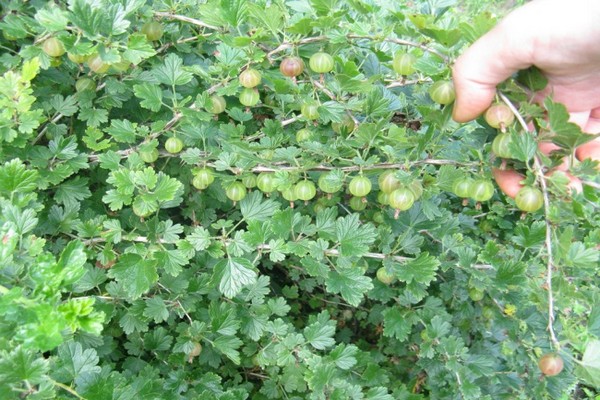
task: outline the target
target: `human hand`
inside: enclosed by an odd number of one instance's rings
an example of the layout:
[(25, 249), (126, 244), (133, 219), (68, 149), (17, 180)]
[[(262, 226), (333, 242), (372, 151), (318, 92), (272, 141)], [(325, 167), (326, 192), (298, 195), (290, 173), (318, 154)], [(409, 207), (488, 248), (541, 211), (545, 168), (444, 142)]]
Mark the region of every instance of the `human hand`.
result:
[[(496, 86), (517, 71), (535, 65), (548, 77), (548, 85), (536, 98), (541, 99), (552, 93), (554, 101), (565, 104), (573, 122), (578, 124), (586, 133), (600, 133), (600, 48), (597, 44), (600, 37), (600, 2), (592, 0), (573, 0), (567, 3), (561, 0), (536, 0), (512, 12), (492, 30), (482, 37), (463, 53), (456, 62), (453, 71), (456, 95), (453, 117), (457, 122), (465, 122), (475, 118), (489, 107), (496, 93)], [(600, 138), (578, 148), (575, 155), (581, 160), (587, 158), (600, 161)], [(521, 176), (512, 170), (507, 173), (496, 174), (495, 178), (503, 191), (513, 198), (515, 180)], [(547, 152), (555, 149), (547, 144), (541, 150)]]

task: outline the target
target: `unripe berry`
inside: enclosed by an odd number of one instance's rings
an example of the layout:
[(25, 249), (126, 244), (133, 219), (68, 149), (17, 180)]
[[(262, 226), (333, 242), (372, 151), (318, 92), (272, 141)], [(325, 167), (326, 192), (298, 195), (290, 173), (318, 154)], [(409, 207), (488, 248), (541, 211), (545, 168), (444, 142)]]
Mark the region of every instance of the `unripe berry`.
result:
[(515, 121), (515, 117), (509, 107), (503, 104), (495, 104), (488, 108), (484, 115), (484, 117), (487, 123), (494, 128), (504, 129), (509, 126)]

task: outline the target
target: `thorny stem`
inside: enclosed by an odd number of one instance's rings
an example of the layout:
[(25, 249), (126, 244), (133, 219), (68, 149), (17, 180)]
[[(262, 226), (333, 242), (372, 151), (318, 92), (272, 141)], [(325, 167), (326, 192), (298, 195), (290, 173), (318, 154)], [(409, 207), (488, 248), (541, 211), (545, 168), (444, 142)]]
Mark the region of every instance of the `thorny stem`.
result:
[(220, 30), (220, 28), (203, 22), (197, 19), (192, 18), (185, 16), (170, 13), (166, 12), (155, 12), (154, 15), (158, 17), (176, 20), (193, 24), (201, 27), (210, 29), (215, 30)]
[(285, 42), (280, 45), (276, 48), (267, 53), (267, 60), (271, 60), (272, 56), (275, 54), (290, 48), (304, 44), (306, 44), (318, 42), (328, 40), (328, 36), (318, 36), (316, 37), (311, 37), (302, 39), (293, 43), (289, 42)]
[(44, 127), (42, 130), (34, 140), (31, 145), (35, 145), (45, 134), (47, 131), (49, 125), (57, 123), (64, 115), (61, 113), (57, 113)]
[[(436, 55), (446, 62), (449, 61), (448, 57), (438, 51), (424, 45), (417, 43), (401, 39), (393, 38), (383, 38), (382, 40), (387, 42), (419, 48), (425, 51)], [(350, 39), (361, 39), (376, 40), (378, 39), (370, 36), (354, 35), (346, 35)]]
[(385, 87), (389, 89), (397, 87), (402, 87), (423, 83), (427, 82), (431, 82), (433, 81), (429, 78), (424, 78), (426, 79), (418, 79), (402, 81), (394, 81), (387, 85)]
[[(362, 257), (382, 260), (389, 259), (399, 262), (407, 262), (415, 259), (408, 257), (391, 255), (380, 253), (367, 252), (362, 255)], [(131, 238), (124, 237), (123, 240), (128, 241), (146, 243), (150, 242), (149, 238), (142, 236), (139, 236)], [(84, 245), (88, 245), (105, 242), (106, 238), (98, 237), (96, 238), (88, 239), (83, 241)], [(341, 255), (339, 250), (335, 249), (326, 249), (323, 253), (327, 256), (337, 257)], [(259, 251), (269, 251), (273, 248), (267, 244), (259, 244), (256, 249)], [(474, 264), (472, 268), (479, 269), (490, 269), (492, 266), (485, 264)], [(160, 240), (157, 240), (156, 243), (173, 243)], [(228, 234), (232, 234), (231, 230)]]
[(336, 100), (336, 98), (334, 94), (330, 91), (319, 81), (315, 81), (311, 79), (311, 82), (317, 87), (331, 99), (334, 100)]
[(78, 399), (82, 400), (86, 400), (85, 398), (80, 395), (72, 388), (71, 387), (64, 384), (56, 381), (50, 378), (47, 378), (52, 384), (56, 386), (61, 388), (77, 398)]
[[(337, 100), (336, 96), (331, 91), (326, 88), (322, 82), (313, 80), (311, 78), (311, 83), (318, 88), (324, 93), (332, 100)], [(360, 125), (360, 121), (348, 110), (346, 110), (346, 114), (352, 119), (355, 125), (355, 129)]]
[[(543, 196), (544, 204), (544, 218), (546, 227), (545, 238), (545, 245), (547, 252), (547, 265), (546, 282), (548, 297), (548, 324), (547, 328), (549, 332), (551, 341), (555, 349), (559, 349), (560, 345), (553, 328), (553, 323), (555, 319), (554, 308), (554, 299), (552, 285), (552, 280), (554, 265), (552, 237), (553, 233), (553, 228), (550, 219), (550, 202), (546, 180), (540, 158), (536, 154), (534, 157), (534, 171), (538, 180), (539, 180)], [(503, 93), (498, 93), (501, 100), (508, 106), (515, 116), (523, 129), (528, 132), (530, 130), (526, 122), (512, 103)]]
[[(159, 136), (164, 132), (169, 130), (175, 126), (184, 115), (180, 112), (176, 112), (172, 119), (168, 121), (162, 129), (148, 136), (145, 142), (151, 141)], [(124, 150), (118, 151), (116, 153), (123, 157), (126, 157), (137, 150), (137, 146), (132, 148)], [(219, 87), (223, 85), (223, 81), (207, 89), (206, 92), (210, 94), (214, 93)], [(98, 155), (94, 154), (89, 154), (89, 162), (98, 162)], [(196, 104), (192, 104), (188, 109), (191, 110), (196, 110)], [(163, 156), (173, 156), (172, 154), (168, 153), (164, 153)]]
[(346, 303), (333, 301), (318, 297), (315, 297), (315, 299), (322, 301), (329, 304), (333, 304), (335, 305), (342, 306), (350, 308), (352, 307), (365, 311), (369, 312), (370, 310), (364, 307), (358, 306), (355, 307), (350, 305)]
[[(36, 144), (45, 134), (47, 131), (50, 124), (55, 124), (63, 118), (65, 116), (61, 113), (57, 113), (49, 122), (47, 122), (36, 138), (34, 140), (31, 145), (32, 146)], [(96, 92), (100, 91), (101, 90), (105, 87), (105, 83), (103, 83), (96, 88)]]
[(179, 300), (177, 300), (177, 303), (179, 307), (183, 312), (184, 314), (190, 322), (191, 323), (193, 323), (193, 321), (192, 319), (185, 308), (183, 306)]
[[(168, 121), (164, 128), (160, 131), (150, 136), (150, 140), (160, 135), (164, 131), (170, 130), (174, 125), (176, 125), (183, 116), (182, 112), (177, 112), (172, 119)], [(211, 94), (215, 92), (218, 88), (225, 83), (221, 82), (207, 89), (206, 92), (207, 94)], [(194, 103), (187, 109), (192, 110), (196, 110), (196, 104)]]
[[(427, 165), (448, 165), (471, 166), (477, 165), (477, 163), (464, 163), (451, 160), (435, 159), (426, 159), (402, 163), (383, 163), (366, 166), (357, 166), (337, 167), (325, 165), (319, 165), (308, 168), (292, 166), (285, 164), (277, 165), (272, 167), (262, 166), (253, 167), (250, 171), (253, 172), (275, 172), (284, 170), (287, 171), (296, 171), (300, 170), (305, 171), (323, 171), (340, 170), (343, 172), (351, 172), (373, 170), (404, 169), (408, 166)], [(232, 171), (235, 172), (242, 172), (240, 171)]]
[[(426, 159), (402, 163), (383, 163), (360, 167), (358, 166), (337, 167), (325, 165), (319, 165), (308, 168), (299, 166), (294, 166), (284, 163), (274, 163), (273, 166), (264, 166), (260, 165), (252, 168), (248, 171), (255, 173), (266, 172), (291, 171), (323, 171), (340, 170), (344, 172), (353, 172), (361, 170), (376, 170), (399, 169), (405, 169), (410, 166), (429, 165), (453, 165), (467, 167), (473, 167), (479, 165), (479, 163), (473, 162), (460, 162), (452, 160), (438, 159)], [(117, 154), (124, 158), (136, 151), (138, 147), (134, 147), (129, 149), (117, 151)], [(159, 153), (161, 157), (178, 157), (179, 155), (162, 151)], [(97, 162), (100, 158), (95, 154), (89, 154), (89, 162)], [(239, 168), (231, 168), (231, 172), (238, 174), (245, 171)], [(214, 164), (209, 162), (203, 162), (204, 166), (214, 167)], [(159, 133), (151, 135), (150, 140), (151, 140), (159, 135)], [(293, 122), (282, 121), (282, 124), (288, 124)]]
[[(393, 38), (378, 38), (370, 36), (348, 34), (345, 38), (350, 39), (363, 39), (375, 41), (382, 41), (419, 48), (425, 51), (436, 55), (446, 62), (448, 62), (449, 58), (436, 50), (421, 44), (401, 39)], [(329, 40), (329, 37), (323, 35), (304, 39), (294, 42), (284, 42), (276, 48), (270, 51), (267, 55), (267, 59), (272, 62), (272, 56), (287, 49), (304, 44), (306, 44)]]
[(170, 47), (171, 47), (177, 44), (181, 44), (196, 41), (201, 37), (206, 37), (212, 35), (212, 33), (210, 34), (201, 34), (194, 36), (186, 38), (180, 39), (175, 42), (166, 43), (159, 48), (157, 49), (157, 53), (161, 53), (163, 52)]
[(286, 120), (283, 120), (281, 123), (282, 126), (286, 126), (291, 124), (297, 121), (300, 118), (297, 116), (295, 116), (291, 118)]

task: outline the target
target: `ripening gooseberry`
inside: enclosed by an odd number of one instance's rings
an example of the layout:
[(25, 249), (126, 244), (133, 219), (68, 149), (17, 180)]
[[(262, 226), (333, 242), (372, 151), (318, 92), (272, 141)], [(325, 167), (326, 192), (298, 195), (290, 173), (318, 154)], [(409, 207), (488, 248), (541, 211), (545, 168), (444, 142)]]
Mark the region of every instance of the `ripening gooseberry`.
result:
[(332, 56), (327, 53), (323, 52), (319, 52), (312, 55), (309, 60), (309, 65), (311, 70), (315, 72), (320, 74), (327, 73), (333, 70), (334, 65), (334, 61)]
[(381, 267), (377, 270), (376, 275), (377, 279), (382, 283), (386, 285), (389, 285), (394, 282), (396, 278), (395, 277), (394, 275), (389, 273), (385, 267)]
[(302, 116), (309, 120), (314, 120), (319, 118), (318, 103), (314, 102), (307, 102), (302, 104), (301, 108), (301, 112)]
[(252, 188), (256, 187), (257, 183), (257, 179), (255, 175), (251, 173), (242, 177), (242, 182), (246, 188)]
[(415, 199), (413, 192), (409, 189), (405, 187), (402, 187), (395, 190), (389, 194), (388, 202), (391, 207), (397, 210), (401, 211), (405, 211), (411, 208), (414, 203)]
[(306, 201), (310, 200), (315, 197), (316, 193), (316, 189), (315, 185), (312, 181), (304, 180), (299, 182), (295, 185), (295, 189), (294, 189), (296, 197), (300, 200)]
[(310, 140), (312, 138), (313, 134), (309, 129), (304, 128), (299, 130), (296, 133), (296, 141), (299, 143)]
[(152, 150), (142, 151), (139, 153), (142, 160), (146, 163), (151, 163), (155, 162), (158, 158), (159, 157), (159, 153), (157, 149), (153, 148)]
[(389, 193), (383, 192), (385, 191), (379, 191), (377, 195), (377, 202), (383, 205), (389, 205)]
[(180, 152), (183, 148), (183, 141), (180, 139), (176, 137), (169, 137), (165, 143), (165, 150), (170, 153), (172, 154), (176, 154)]
[(350, 199), (349, 204), (350, 208), (355, 211), (361, 211), (367, 208), (367, 202), (362, 200), (364, 199), (360, 197), (354, 197), (354, 196)]
[(456, 180), (453, 185), (453, 191), (457, 196), (462, 198), (466, 198), (470, 197), (471, 189), (472, 185), (474, 184), (474, 180), (467, 177), (463, 177)]
[(63, 55), (66, 51), (63, 44), (57, 37), (52, 37), (47, 39), (43, 42), (42, 47), (43, 52), (52, 57), (59, 57)]
[(261, 75), (259, 71), (251, 68), (249, 68), (242, 72), (239, 76), (239, 80), (241, 85), (246, 88), (253, 88), (259, 85), (262, 79)]
[(542, 373), (547, 376), (554, 376), (559, 374), (563, 370), (564, 364), (563, 359), (557, 354), (553, 353), (549, 353), (542, 356), (538, 362), (538, 365)]
[(204, 167), (196, 172), (193, 179), (192, 183), (194, 187), (200, 190), (206, 189), (209, 185), (213, 183), (215, 179), (214, 174), (212, 169)]
[(518, 208), (523, 211), (528, 212), (534, 212), (540, 209), (544, 204), (542, 192), (537, 188), (529, 186), (525, 186), (520, 189), (515, 198), (515, 202)]
[(67, 55), (68, 59), (75, 63), (80, 64), (84, 62), (88, 59), (89, 56), (87, 55), (82, 55), (74, 54), (69, 52)]
[(150, 41), (157, 41), (162, 37), (163, 33), (163, 28), (162, 24), (157, 21), (149, 21), (142, 26), (141, 31), (146, 37)]
[(76, 81), (75, 86), (77, 92), (92, 91), (96, 90), (96, 85), (95, 81), (90, 78), (86, 77), (82, 77)]
[(431, 99), (435, 102), (439, 104), (444, 105), (452, 103), (455, 99), (455, 91), (453, 83), (450, 81), (437, 81), (429, 88), (429, 92)]
[(135, 215), (141, 218), (143, 218), (147, 217), (152, 214), (152, 210), (148, 207), (144, 208), (140, 207), (145, 203), (141, 202), (134, 201), (132, 205), (132, 210)]
[(298, 198), (296, 194), (295, 187), (296, 186), (292, 186), (284, 190), (280, 193), (285, 200), (289, 201), (291, 209), (292, 208), (294, 208), (294, 202), (299, 199)]
[(492, 143), (492, 152), (497, 156), (501, 158), (512, 158), (512, 154), (509, 148), (510, 143), (512, 142), (512, 138), (510, 132), (504, 132), (497, 135)]
[(369, 194), (371, 190), (372, 186), (371, 181), (367, 178), (361, 175), (357, 175), (351, 180), (349, 184), (349, 190), (352, 195), (356, 197), (363, 197)]
[(245, 106), (247, 107), (251, 107), (257, 105), (260, 100), (260, 98), (258, 90), (251, 88), (244, 88), (241, 92), (239, 98), (240, 103)]
[(240, 201), (245, 198), (247, 191), (246, 187), (240, 181), (235, 181), (227, 186), (226, 191), (226, 196), (235, 203), (236, 202)]
[(494, 186), (489, 180), (481, 179), (477, 180), (471, 185), (469, 197), (473, 199), (478, 202), (482, 202), (487, 201), (491, 199), (494, 193)]
[(96, 73), (101, 74), (105, 73), (109, 70), (110, 66), (110, 64), (104, 62), (100, 56), (100, 55), (96, 53), (88, 58), (86, 62), (86, 63), (90, 70)]
[(297, 57), (287, 57), (281, 61), (279, 68), (281, 73), (285, 76), (290, 77), (295, 77), (301, 74), (304, 70), (304, 63), (301, 58)]
[(397, 74), (406, 76), (411, 74), (415, 72), (415, 68), (414, 65), (416, 61), (416, 57), (408, 53), (397, 52), (394, 57), (392, 65), (394, 70)]
[(415, 200), (417, 200), (422, 196), (423, 192), (423, 187), (420, 181), (415, 179), (406, 187), (413, 193)]
[(474, 301), (477, 302), (483, 299), (484, 295), (484, 293), (482, 290), (473, 287), (468, 290), (469, 297)]
[(270, 172), (263, 172), (258, 175), (257, 180), (257, 185), (258, 189), (267, 194), (272, 192), (276, 189), (276, 185), (275, 178), (274, 174)]
[(494, 104), (487, 109), (484, 115), (484, 118), (487, 123), (494, 128), (499, 128), (503, 130), (514, 122), (515, 116), (507, 105), (501, 104)]
[(213, 114), (219, 114), (226, 110), (226, 101), (223, 96), (216, 95), (212, 95), (209, 99), (209, 103), (207, 104), (206, 109), (209, 112)]
[(378, 176), (378, 182), (380, 190), (386, 193), (390, 193), (397, 189), (401, 186), (401, 183), (395, 175), (395, 171), (391, 170), (387, 170)]
[(331, 126), (332, 126), (333, 131), (339, 134), (347, 134), (351, 132), (355, 129), (356, 125), (355, 121), (348, 115), (346, 114), (341, 122), (333, 122)]

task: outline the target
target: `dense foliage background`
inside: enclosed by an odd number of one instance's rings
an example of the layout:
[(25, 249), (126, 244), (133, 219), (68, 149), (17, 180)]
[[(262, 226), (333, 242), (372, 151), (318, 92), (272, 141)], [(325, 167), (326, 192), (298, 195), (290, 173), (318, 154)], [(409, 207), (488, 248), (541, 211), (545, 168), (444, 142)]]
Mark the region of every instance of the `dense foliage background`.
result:
[[(140, 0), (2, 1), (0, 50), (0, 399), (57, 399), (492, 399), (597, 398), (600, 385), (600, 291), (598, 287), (600, 228), (597, 164), (590, 161), (573, 164), (570, 172), (583, 181), (583, 192), (570, 194), (563, 174), (544, 178), (543, 171), (561, 162), (538, 153), (536, 143), (549, 131), (564, 155), (589, 138), (568, 122), (564, 107), (550, 100), (534, 106), (527, 93), (545, 84), (535, 70), (523, 73), (500, 88), (536, 132), (512, 125), (508, 165), (524, 173), (527, 183), (541, 187), (548, 202), (540, 211), (524, 214), (500, 191), (484, 202), (459, 198), (452, 189), (457, 180), (470, 176), (492, 182), (491, 167), (502, 162), (490, 152), (497, 131), (482, 120), (460, 125), (450, 120), (451, 106), (434, 103), (433, 82), (449, 81), (452, 59), (496, 23), (495, 4), (446, 0), (412, 1), (327, 0), (259, 1), (233, 0)], [(378, 177), (388, 171), (418, 198), (408, 210), (397, 212), (386, 204)], [(557, 352), (564, 361), (564, 370), (556, 376), (543, 376), (537, 364), (542, 353)], [(333, 55), (333, 70), (320, 75), (308, 66), (311, 55), (321, 51)], [(279, 70), (280, 61), (292, 55), (303, 59), (304, 71), (292, 80)], [(361, 175), (369, 179), (373, 190), (354, 199), (347, 188), (353, 178)], [(399, 76), (393, 60), (405, 52), (415, 57), (414, 71)], [(243, 90), (241, 83), (252, 85), (255, 79), (237, 78), (244, 69), (255, 69), (262, 78), (256, 89)], [(325, 173), (330, 196), (312, 188)], [(261, 189), (254, 187), (260, 173)], [(301, 181), (304, 190), (292, 190)]]

